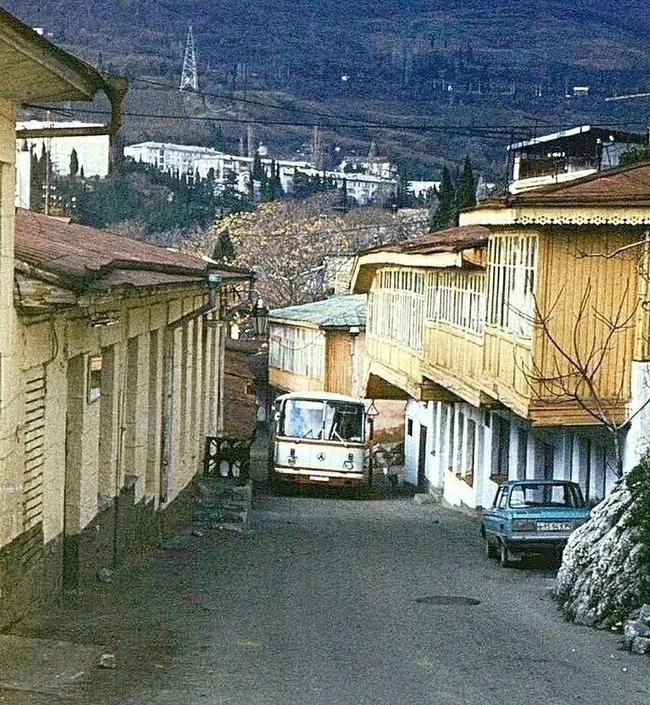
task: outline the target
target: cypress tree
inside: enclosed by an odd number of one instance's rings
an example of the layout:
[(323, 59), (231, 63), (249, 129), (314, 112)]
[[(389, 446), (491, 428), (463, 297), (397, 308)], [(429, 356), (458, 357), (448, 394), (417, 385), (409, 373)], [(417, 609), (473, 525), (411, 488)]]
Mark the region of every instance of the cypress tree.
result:
[(458, 215), (461, 210), (476, 205), (476, 185), (473, 173), (471, 162), (468, 156), (466, 156), (464, 162), (462, 170), (456, 186), (456, 214), (455, 219), (458, 223)]
[(218, 262), (226, 263), (230, 261), (234, 258), (234, 248), (230, 237), (228, 231), (223, 231), (219, 233), (219, 237), (212, 254), (212, 259)]
[(79, 165), (78, 156), (76, 151), (77, 150), (73, 148), (70, 155), (69, 171), (71, 176), (73, 177), (77, 175), (79, 170)]
[(431, 218), (430, 223), (430, 229), (432, 232), (451, 227), (455, 224), (455, 191), (450, 172), (447, 166), (444, 166), (442, 171), (441, 184), (440, 188), (437, 194), (438, 200), (438, 205)]

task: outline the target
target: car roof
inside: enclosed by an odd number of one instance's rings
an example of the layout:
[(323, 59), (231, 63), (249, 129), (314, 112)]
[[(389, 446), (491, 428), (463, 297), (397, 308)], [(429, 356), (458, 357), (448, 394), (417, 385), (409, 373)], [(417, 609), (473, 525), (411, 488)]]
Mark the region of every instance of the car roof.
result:
[(289, 399), (313, 400), (328, 401), (337, 401), (351, 403), (364, 403), (363, 399), (346, 395), (331, 392), (317, 391), (304, 391), (302, 392), (289, 392), (276, 397), (275, 401), (283, 401)]
[(579, 483), (564, 479), (541, 479), (525, 478), (527, 479), (510, 480), (502, 482), (500, 486), (529, 485), (555, 485), (559, 484), (576, 485)]

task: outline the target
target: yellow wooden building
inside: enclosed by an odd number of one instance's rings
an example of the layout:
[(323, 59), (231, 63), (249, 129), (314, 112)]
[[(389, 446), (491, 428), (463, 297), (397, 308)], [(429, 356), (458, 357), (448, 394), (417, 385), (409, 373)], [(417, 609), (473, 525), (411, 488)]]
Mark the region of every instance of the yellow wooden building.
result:
[(506, 477), (565, 477), (580, 481), (590, 501), (601, 499), (618, 473), (634, 464), (643, 450), (646, 386), (642, 383), (647, 357), (647, 293), (646, 240), (650, 216), (650, 164), (640, 164), (606, 171), (562, 185), (551, 186), (489, 200), (462, 214), (460, 227), (389, 247), (376, 248), (358, 257), (353, 280), (354, 291), (369, 293), (367, 348), (371, 362), (366, 384), (378, 392), (388, 384), (407, 393), (407, 471), (413, 483), (439, 488), (450, 501), (478, 507), (491, 501), (497, 483)]

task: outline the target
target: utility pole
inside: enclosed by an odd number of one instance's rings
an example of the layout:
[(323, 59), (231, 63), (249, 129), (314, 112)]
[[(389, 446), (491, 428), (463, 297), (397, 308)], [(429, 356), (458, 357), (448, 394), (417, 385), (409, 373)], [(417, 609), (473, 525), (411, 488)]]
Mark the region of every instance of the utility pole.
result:
[[(44, 143), (45, 147), (44, 155), (45, 159), (44, 207), (44, 214), (49, 216), (50, 186), (50, 173), (51, 163), (50, 158), (51, 142), (51, 138), (47, 138)], [(51, 128), (51, 122), (50, 124), (51, 116), (49, 109), (46, 113), (47, 126)]]
[(318, 126), (314, 126), (311, 143), (310, 142), (311, 161), (313, 166), (317, 169), (321, 169), (323, 164), (323, 145), (320, 131)]
[(198, 77), (192, 26), (189, 24), (183, 64), (179, 91), (182, 92), (186, 90), (198, 91)]

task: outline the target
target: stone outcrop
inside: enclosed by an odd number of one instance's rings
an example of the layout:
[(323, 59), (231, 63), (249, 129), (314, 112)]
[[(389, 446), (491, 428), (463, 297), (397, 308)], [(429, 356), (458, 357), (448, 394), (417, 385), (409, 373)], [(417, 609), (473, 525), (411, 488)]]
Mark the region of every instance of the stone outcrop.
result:
[(634, 653), (645, 654), (650, 653), (650, 604), (644, 604), (640, 609), (634, 610), (624, 627), (623, 632), (623, 638), (625, 647)]
[(592, 510), (590, 519), (571, 534), (563, 555), (562, 564), (557, 576), (554, 593), (566, 618), (574, 623), (602, 628), (618, 628), (633, 611), (642, 605), (647, 574), (643, 561), (644, 546), (640, 540), (638, 528), (630, 519), (635, 505), (639, 500), (631, 493), (626, 476), (614, 486), (608, 496)]

